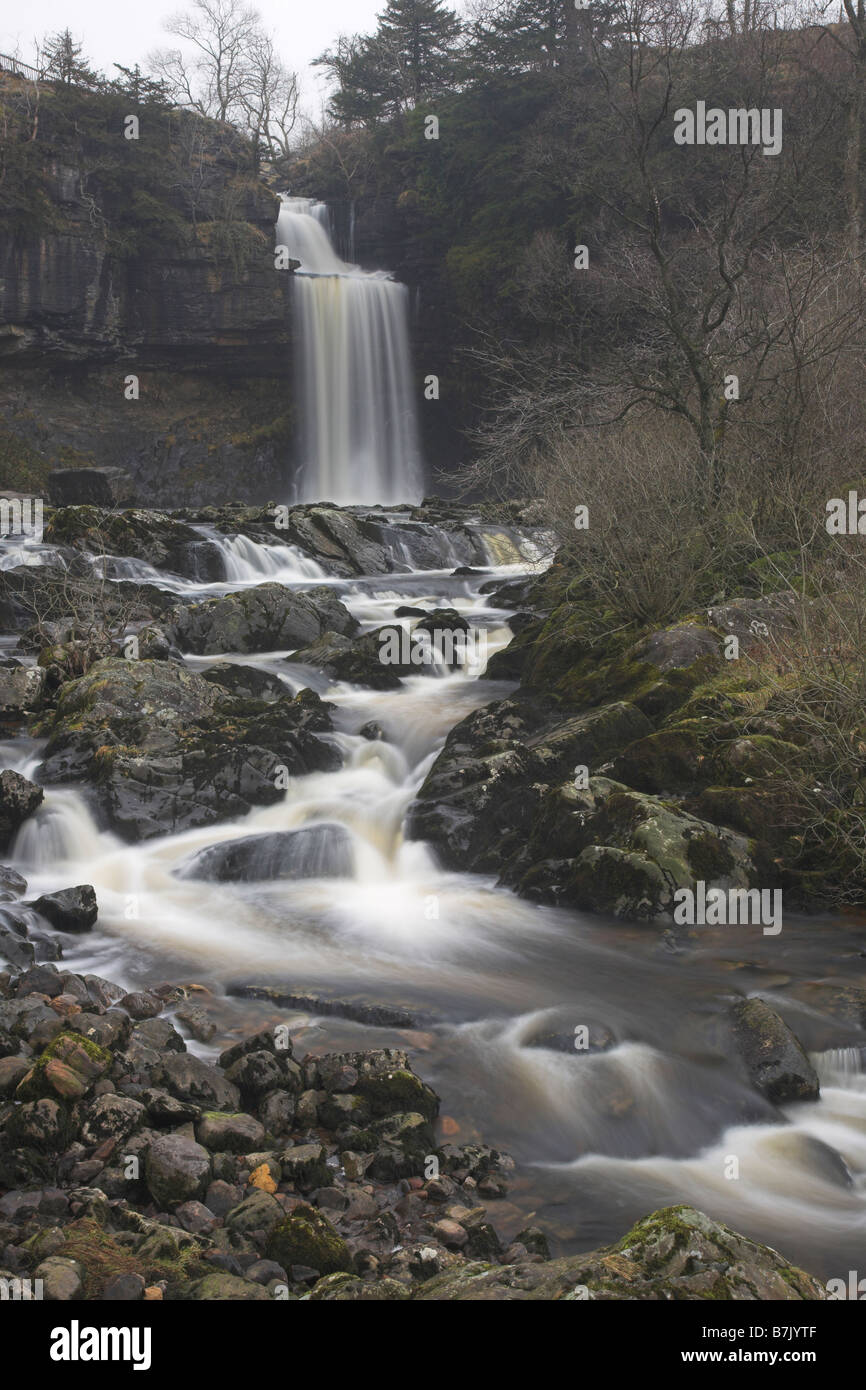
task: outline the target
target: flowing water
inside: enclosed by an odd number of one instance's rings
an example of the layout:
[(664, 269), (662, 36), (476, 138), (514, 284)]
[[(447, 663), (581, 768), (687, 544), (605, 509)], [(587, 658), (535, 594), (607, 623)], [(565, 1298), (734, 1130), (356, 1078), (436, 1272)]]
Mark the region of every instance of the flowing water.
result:
[[(778, 939), (745, 928), (700, 928), (682, 948), (672, 947), (658, 928), (625, 924), (528, 904), (481, 876), (443, 871), (431, 847), (404, 838), (406, 811), (452, 724), (512, 687), (459, 673), (411, 676), (396, 692), (378, 693), (334, 682), (277, 652), (234, 658), (279, 675), (290, 692), (311, 685), (333, 702), (342, 769), (294, 779), (281, 802), (234, 822), (129, 846), (99, 826), (98, 806), (76, 787), (47, 789), (44, 806), (19, 832), (12, 858), (34, 894), (85, 881), (94, 884), (101, 910), (96, 932), (64, 943), (66, 964), (138, 987), (164, 980), (193, 981), (210, 989), (221, 1032), (205, 1055), (264, 1022), (292, 1021), (300, 1031), (299, 1050), (408, 1046), (416, 1068), (443, 1096), (442, 1135), (457, 1142), (483, 1141), (509, 1150), (519, 1165), (509, 1198), (491, 1206), (491, 1219), (505, 1236), (532, 1220), (542, 1221), (560, 1251), (585, 1249), (620, 1236), (634, 1219), (662, 1205), (686, 1200), (779, 1249), (825, 1278), (846, 1276), (866, 1263), (866, 1076), (863, 1041), (787, 994), (796, 983), (821, 978), (864, 982), (863, 926), (852, 918), (787, 920)], [(815, 1058), (823, 1082), (820, 1102), (775, 1110), (744, 1083), (719, 1046), (719, 1020), (733, 997), (752, 993), (781, 1008)], [(397, 604), (452, 605), (487, 633), (490, 652), (510, 639), (505, 617), (479, 591), (484, 578), (409, 567), (404, 536), (406, 573), (349, 581), (328, 577), (366, 630), (391, 621)], [(231, 579), (207, 588), (164, 574), (159, 582), (190, 597), (276, 577), (289, 586), (322, 582), (322, 567), (292, 548), (218, 537)], [(226, 992), (242, 984), (278, 984), (293, 992), (387, 1004), (409, 1011), (415, 1021), (409, 1030), (372, 1028), (331, 1016), (313, 1018)], [(222, 847), (246, 835), (303, 830), (290, 879), (266, 852), (240, 883), (195, 877)], [(477, 536), (497, 575), (528, 568), (507, 532)], [(39, 745), (22, 737), (0, 746), (0, 761), (38, 778)], [(581, 1024), (608, 1041), (605, 1050), (580, 1053), (567, 1042)], [(540, 1033), (565, 1037), (563, 1051), (532, 1045)], [(385, 736), (372, 742), (358, 732), (374, 719)], [(230, 656), (189, 659), (199, 669)]]
[(277, 240), (301, 265), (293, 277), (292, 291), (299, 365), (300, 463), (294, 500), (346, 504), (421, 501), (422, 471), (415, 412), (408, 324), (408, 289), (381, 272), (368, 273), (339, 259), (331, 242), (326, 205), (306, 199), (284, 198), (277, 222)]

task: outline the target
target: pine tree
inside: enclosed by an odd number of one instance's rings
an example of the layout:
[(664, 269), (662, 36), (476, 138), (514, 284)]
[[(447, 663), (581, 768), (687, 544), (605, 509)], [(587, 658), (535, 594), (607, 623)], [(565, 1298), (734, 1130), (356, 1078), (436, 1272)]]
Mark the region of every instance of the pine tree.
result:
[(345, 38), (316, 61), (335, 77), (340, 87), (331, 102), (331, 113), (341, 124), (373, 123), (379, 120), (399, 118), (406, 110), (459, 84), (462, 71), (462, 27), (456, 15), (442, 5), (441, 0), (388, 0), (374, 35)]
[(95, 87), (99, 80), (97, 73), (91, 68), (82, 56), (83, 49), (81, 43), (76, 43), (68, 28), (50, 36), (45, 40), (42, 58), (43, 71), (46, 77), (67, 86)]

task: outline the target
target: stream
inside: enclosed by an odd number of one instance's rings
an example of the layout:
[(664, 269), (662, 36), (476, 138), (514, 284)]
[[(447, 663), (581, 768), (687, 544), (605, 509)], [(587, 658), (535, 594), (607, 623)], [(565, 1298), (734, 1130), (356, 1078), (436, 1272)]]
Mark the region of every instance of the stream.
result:
[[(482, 876), (443, 871), (430, 846), (403, 838), (405, 814), (452, 725), (514, 687), (462, 671), (411, 676), (394, 692), (377, 692), (331, 681), (321, 671), (291, 663), (287, 651), (186, 659), (195, 670), (229, 659), (276, 674), (291, 694), (309, 686), (336, 706), (334, 735), (344, 761), (340, 770), (293, 778), (283, 800), (239, 820), (131, 845), (99, 827), (93, 803), (76, 787), (48, 788), (41, 809), (19, 832), (9, 862), (28, 879), (30, 897), (72, 884), (91, 883), (99, 901), (98, 927), (85, 938), (63, 938), (65, 968), (96, 973), (134, 989), (169, 980), (195, 983), (211, 992), (218, 1032), (212, 1044), (188, 1043), (207, 1059), (257, 1026), (287, 1021), (308, 1052), (391, 1046), (408, 1048), (416, 1070), (442, 1097), (439, 1134), (456, 1143), (484, 1142), (512, 1153), (517, 1166), (507, 1199), (491, 1204), (491, 1219), (504, 1237), (535, 1221), (549, 1233), (554, 1254), (586, 1250), (620, 1237), (635, 1219), (661, 1206), (687, 1201), (826, 1279), (863, 1267), (866, 1247), (866, 1055), (818, 1013), (788, 996), (790, 985), (822, 978), (863, 979), (862, 922), (857, 917), (787, 918), (781, 938), (767, 938), (749, 927), (702, 928), (680, 947), (658, 929), (529, 904)], [(453, 607), (487, 635), (488, 655), (509, 642), (508, 614), (479, 592), (486, 581), (525, 573), (539, 558), (490, 545), (487, 573), (455, 576), (448, 570), (423, 570), (351, 580), (329, 576), (320, 563), (292, 549), (201, 531), (222, 548), (229, 580), (200, 585), (128, 560), (111, 562), (111, 577), (148, 579), (189, 601), (273, 579), (291, 588), (332, 583), (365, 632), (392, 620), (398, 604)], [(714, 1046), (718, 1021), (733, 997), (753, 993), (782, 1009), (815, 1061), (823, 1085), (820, 1101), (773, 1110)], [(201, 849), (245, 836), (324, 823), (345, 829), (351, 842), (350, 866), (323, 862), (322, 876), (241, 884), (184, 879), (183, 866)], [(248, 983), (407, 1010), (412, 1028), (374, 1028), (339, 1017), (310, 1015), (230, 992)], [(0, 744), (0, 763), (39, 781), (40, 743), (22, 735)], [(608, 1041), (603, 1050), (580, 1052), (567, 1041), (582, 1024)], [(555, 1035), (561, 1048), (532, 1045), (539, 1035)], [(383, 730), (378, 741), (359, 732), (372, 720)]]

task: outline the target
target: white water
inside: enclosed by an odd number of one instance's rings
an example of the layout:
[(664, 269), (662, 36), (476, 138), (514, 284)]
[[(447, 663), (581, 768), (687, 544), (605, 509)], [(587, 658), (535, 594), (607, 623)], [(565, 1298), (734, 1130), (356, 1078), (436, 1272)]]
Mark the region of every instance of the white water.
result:
[(296, 501), (329, 501), (340, 504), (420, 501), (424, 487), (415, 412), (408, 327), (408, 290), (381, 272), (367, 273), (342, 261), (335, 253), (327, 229), (327, 208), (304, 198), (284, 200), (277, 223), (277, 242), (302, 264), (292, 279), (300, 397), (302, 405), (300, 470), (296, 486)]
[[(160, 980), (196, 980), (217, 993), (229, 982), (286, 982), (295, 990), (393, 1003), (421, 1016), (418, 1029), (406, 1033), (368, 1029), (336, 1019), (303, 1020), (320, 1049), (409, 1044), (418, 1070), (439, 1090), (457, 1142), (485, 1141), (512, 1151), (521, 1163), (521, 1183), (510, 1204), (490, 1216), (503, 1231), (537, 1219), (572, 1249), (618, 1238), (633, 1220), (662, 1205), (688, 1201), (829, 1279), (861, 1267), (866, 1253), (866, 1086), (863, 1039), (811, 1042), (823, 1090), (819, 1102), (774, 1112), (707, 1043), (704, 1024), (724, 1013), (732, 996), (756, 991), (778, 1008), (786, 995), (779, 975), (809, 980), (833, 959), (861, 969), (857, 932), (844, 923), (787, 922), (780, 942), (753, 938), (747, 929), (708, 930), (697, 945), (671, 957), (655, 931), (537, 907), (497, 888), (490, 878), (444, 871), (430, 846), (404, 838), (405, 813), (450, 728), (473, 709), (507, 693), (508, 686), (479, 683), (460, 673), (407, 678), (394, 692), (376, 693), (319, 677), (316, 687), (336, 706), (334, 739), (344, 758), (340, 770), (293, 779), (283, 800), (235, 821), (131, 845), (98, 826), (97, 807), (79, 789), (47, 788), (44, 805), (20, 832), (9, 859), (29, 880), (29, 897), (82, 881), (95, 885), (101, 915), (92, 936), (63, 939), (65, 962), (136, 988)], [(208, 882), (180, 876), (194, 853), (241, 837), (324, 824), (337, 825), (350, 837), (352, 871), (341, 877), (235, 883)], [(478, 593), (482, 578), (451, 578), (441, 573), (394, 575), (340, 585), (363, 631), (384, 624), (403, 601), (426, 609), (446, 604), (486, 628), (491, 652), (509, 639), (503, 616)], [(310, 583), (293, 548), (222, 538), (224, 555), (237, 565), (231, 589), (278, 573), (286, 583)], [(571, 1033), (582, 1022), (608, 1028), (616, 1040), (608, 1051), (583, 1056), (530, 1045), (537, 1032)], [(280, 674), (292, 690), (311, 683), (310, 673), (276, 652), (224, 657)], [(38, 779), (38, 748), (23, 738), (0, 745), (0, 761)], [(514, 561), (513, 538), (485, 538), (488, 554)], [(371, 719), (380, 724), (384, 739), (370, 742), (358, 732)], [(246, 1032), (264, 1018), (244, 1002)], [(801, 1025), (817, 1028), (821, 1017), (811, 1009)]]

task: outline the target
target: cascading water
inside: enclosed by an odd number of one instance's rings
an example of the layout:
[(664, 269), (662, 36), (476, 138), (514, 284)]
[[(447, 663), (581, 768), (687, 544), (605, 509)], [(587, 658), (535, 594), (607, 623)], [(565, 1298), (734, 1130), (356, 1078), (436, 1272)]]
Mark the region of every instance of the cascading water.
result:
[(414, 405), (408, 325), (408, 290), (385, 274), (364, 272), (340, 259), (332, 246), (327, 206), (305, 199), (285, 198), (277, 222), (277, 239), (301, 265), (294, 275), (293, 294), (301, 407), (300, 467), (295, 486), (295, 500), (369, 504), (420, 501), (423, 490), (422, 468)]

